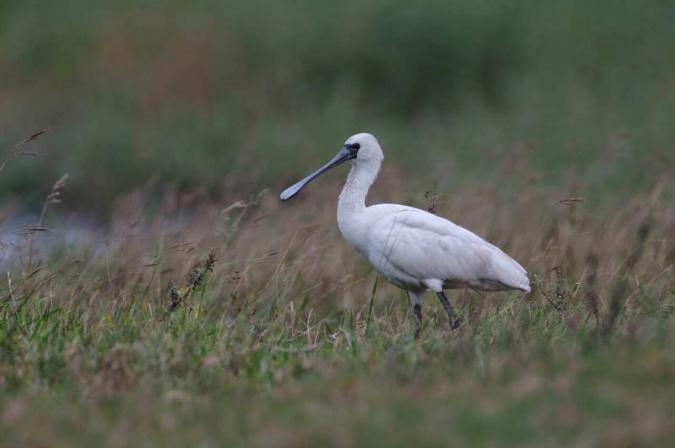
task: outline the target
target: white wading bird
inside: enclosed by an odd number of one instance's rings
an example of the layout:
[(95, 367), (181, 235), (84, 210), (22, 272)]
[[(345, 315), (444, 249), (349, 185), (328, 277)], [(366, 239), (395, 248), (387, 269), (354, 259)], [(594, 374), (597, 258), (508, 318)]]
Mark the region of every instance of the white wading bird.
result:
[(360, 133), (349, 137), (335, 157), (315, 172), (283, 191), (279, 198), (285, 201), (293, 197), (312, 180), (328, 170), (348, 160), (353, 164), (338, 201), (337, 216), (339, 228), (344, 238), (363, 255), (368, 259), (380, 274), (392, 283), (408, 292), (416, 323), (416, 336), (421, 332), (421, 306), (424, 293), (429, 288), (436, 293), (448, 316), (452, 330), (459, 326), (459, 321), (443, 290), (466, 288), (485, 291), (518, 290), (530, 292), (530, 284), (524, 268), (498, 248), (471, 232), (445, 219), (419, 209), (396, 204), (379, 204), (366, 207), (365, 201), (368, 191), (379, 173), (384, 156), (377, 139), (369, 133)]

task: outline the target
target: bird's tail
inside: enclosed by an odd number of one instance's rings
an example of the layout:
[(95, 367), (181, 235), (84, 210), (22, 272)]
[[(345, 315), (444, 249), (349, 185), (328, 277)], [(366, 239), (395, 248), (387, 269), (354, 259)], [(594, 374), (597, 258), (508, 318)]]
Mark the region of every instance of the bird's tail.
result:
[(527, 275), (527, 271), (517, 262), (512, 258), (495, 246), (493, 246), (496, 251), (492, 258), (493, 269), (499, 281), (510, 288), (521, 290), (528, 293), (531, 292), (531, 288), (529, 279)]

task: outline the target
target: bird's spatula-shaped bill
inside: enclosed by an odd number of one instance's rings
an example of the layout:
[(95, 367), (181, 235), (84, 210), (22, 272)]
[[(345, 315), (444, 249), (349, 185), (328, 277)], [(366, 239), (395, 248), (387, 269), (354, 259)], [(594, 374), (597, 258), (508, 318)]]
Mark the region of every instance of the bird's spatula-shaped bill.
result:
[(286, 201), (294, 196), (311, 181), (325, 172), (338, 165), (348, 160), (355, 158), (356, 154), (354, 150), (348, 146), (343, 146), (337, 154), (333, 158), (320, 168), (303, 179), (284, 190), (280, 195), (281, 200)]

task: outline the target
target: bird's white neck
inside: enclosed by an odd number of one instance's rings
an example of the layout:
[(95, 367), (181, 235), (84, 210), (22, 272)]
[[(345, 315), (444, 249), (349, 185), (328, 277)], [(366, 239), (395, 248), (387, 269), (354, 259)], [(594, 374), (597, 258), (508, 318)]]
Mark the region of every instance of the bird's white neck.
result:
[(355, 215), (365, 210), (366, 206), (365, 203), (368, 191), (379, 173), (380, 165), (375, 163), (369, 164), (359, 164), (354, 163), (350, 171), (346, 182), (339, 197), (338, 206), (338, 222), (341, 229), (350, 221), (354, 219)]

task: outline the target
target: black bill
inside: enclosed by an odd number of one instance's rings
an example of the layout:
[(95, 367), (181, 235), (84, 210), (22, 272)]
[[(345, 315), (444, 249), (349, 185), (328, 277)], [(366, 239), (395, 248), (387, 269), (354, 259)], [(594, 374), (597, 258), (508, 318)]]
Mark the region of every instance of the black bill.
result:
[(352, 159), (356, 157), (356, 152), (354, 148), (347, 146), (342, 147), (336, 156), (316, 171), (283, 191), (280, 195), (281, 200), (286, 201), (294, 196), (311, 181), (320, 175), (334, 167), (339, 165), (344, 162)]

